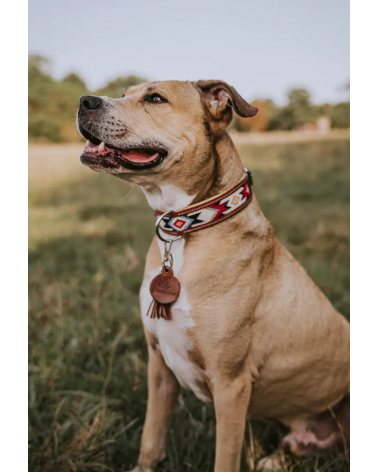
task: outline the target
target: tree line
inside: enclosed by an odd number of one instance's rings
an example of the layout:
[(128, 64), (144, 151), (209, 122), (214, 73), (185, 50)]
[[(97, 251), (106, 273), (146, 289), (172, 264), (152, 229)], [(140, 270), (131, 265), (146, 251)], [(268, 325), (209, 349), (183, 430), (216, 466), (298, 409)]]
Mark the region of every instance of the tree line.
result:
[[(81, 77), (75, 73), (70, 73), (60, 80), (54, 79), (50, 72), (50, 62), (45, 58), (38, 55), (30, 55), (28, 71), (29, 75), (29, 96), (28, 100), (29, 122), (28, 131), (30, 140), (52, 142), (72, 142), (81, 140), (76, 128), (75, 120), (79, 97), (86, 94), (105, 95), (114, 98), (121, 97), (127, 88), (147, 81), (147, 79), (132, 75), (124, 77), (119, 77), (109, 82), (103, 88), (90, 91)], [(316, 122), (319, 117), (324, 116), (328, 117), (332, 126), (336, 128), (346, 128), (350, 126), (350, 105), (348, 101), (334, 105), (312, 105), (310, 94), (305, 89), (296, 89), (289, 92), (287, 105), (280, 107), (276, 105), (270, 100), (254, 100), (254, 104), (259, 107), (259, 114), (252, 119), (243, 119), (236, 116), (231, 127), (239, 131), (262, 131), (299, 129), (309, 124)]]

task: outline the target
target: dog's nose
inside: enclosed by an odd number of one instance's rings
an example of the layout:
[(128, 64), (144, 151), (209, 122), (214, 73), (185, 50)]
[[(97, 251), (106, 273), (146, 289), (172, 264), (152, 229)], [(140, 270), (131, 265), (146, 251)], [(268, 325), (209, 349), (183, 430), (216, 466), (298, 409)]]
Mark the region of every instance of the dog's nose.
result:
[(88, 96), (82, 96), (80, 100), (80, 112), (84, 112), (88, 110), (92, 110), (101, 108), (103, 101), (100, 97), (87, 95)]

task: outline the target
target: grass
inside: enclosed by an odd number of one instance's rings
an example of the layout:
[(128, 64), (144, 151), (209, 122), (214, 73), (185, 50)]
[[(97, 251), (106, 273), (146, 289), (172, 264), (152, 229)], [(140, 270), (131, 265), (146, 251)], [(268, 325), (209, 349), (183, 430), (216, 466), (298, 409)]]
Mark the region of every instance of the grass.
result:
[[(147, 353), (139, 314), (138, 297), (146, 252), (153, 235), (154, 217), (137, 187), (130, 193), (130, 186), (123, 181), (98, 175), (80, 166), (77, 152), (70, 161), (71, 178), (58, 179), (43, 170), (43, 156), (50, 157), (51, 148), (32, 148), (33, 155), (39, 155), (40, 178), (35, 171), (30, 185), (29, 328), (30, 375), (29, 406), (29, 470), (34, 472), (93, 471), (127, 471), (136, 463), (145, 412), (147, 395), (146, 372)], [(303, 265), (339, 311), (349, 318), (349, 140), (241, 147), (240, 152), (244, 162), (254, 173), (254, 189), (264, 212), (275, 226), (277, 236)], [(184, 391), (168, 433), (168, 457), (157, 470), (169, 472), (212, 471), (214, 466), (215, 422), (213, 409), (201, 403), (191, 392)], [(335, 453), (330, 456), (299, 460), (286, 457), (287, 471), (340, 472), (350, 470), (343, 453)], [(272, 428), (259, 422), (253, 422), (256, 455), (261, 456), (273, 450), (278, 436)], [(57, 167), (65, 167), (64, 147), (59, 147)], [(241, 471), (250, 470), (243, 455)]]

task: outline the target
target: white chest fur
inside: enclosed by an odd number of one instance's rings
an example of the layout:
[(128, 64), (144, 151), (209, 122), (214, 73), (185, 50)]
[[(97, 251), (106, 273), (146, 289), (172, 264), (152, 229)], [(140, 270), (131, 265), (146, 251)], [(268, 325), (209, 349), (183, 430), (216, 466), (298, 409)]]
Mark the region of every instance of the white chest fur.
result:
[[(191, 306), (188, 300), (185, 286), (181, 283), (180, 295), (178, 299), (172, 306), (172, 320), (168, 321), (161, 319), (152, 319), (146, 316), (147, 311), (150, 305), (152, 299), (149, 290), (150, 282), (160, 271), (161, 266), (149, 271), (145, 276), (140, 294), (141, 302), (142, 319), (146, 329), (158, 339), (159, 348), (168, 367), (172, 370), (179, 382), (183, 387), (191, 389), (200, 399), (209, 402), (198, 387), (198, 383), (201, 382), (201, 374), (190, 361), (188, 357), (188, 351), (192, 348), (191, 343), (187, 335), (187, 328), (195, 326), (191, 313)], [(180, 281), (180, 272), (184, 262), (184, 247), (185, 243), (184, 239), (180, 239), (172, 244), (173, 266), (174, 274)], [(164, 250), (164, 245), (159, 240), (159, 249), (162, 254)]]
[(163, 185), (159, 186), (149, 183), (150, 184), (145, 184), (141, 187), (146, 197), (149, 204), (154, 210), (158, 209), (162, 211), (166, 211), (183, 208), (189, 205), (194, 198), (194, 195), (188, 195), (179, 188), (173, 185)]

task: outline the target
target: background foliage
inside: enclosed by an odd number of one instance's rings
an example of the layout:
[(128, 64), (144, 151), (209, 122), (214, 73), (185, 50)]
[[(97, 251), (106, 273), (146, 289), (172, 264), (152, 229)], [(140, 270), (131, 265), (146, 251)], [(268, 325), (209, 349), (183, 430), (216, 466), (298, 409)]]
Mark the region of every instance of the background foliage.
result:
[(81, 139), (74, 125), (79, 99), (84, 94), (105, 95), (114, 98), (120, 97), (129, 86), (145, 82), (147, 80), (136, 76), (119, 77), (108, 83), (103, 89), (89, 91), (84, 81), (75, 73), (70, 73), (61, 80), (55, 80), (50, 73), (51, 65), (47, 59), (38, 55), (29, 55), (29, 138), (35, 141), (66, 142), (73, 142)]
[[(118, 77), (106, 84), (103, 88), (90, 91), (83, 80), (75, 73), (70, 73), (61, 80), (55, 80), (50, 73), (51, 65), (46, 58), (36, 55), (29, 55), (29, 138), (34, 141), (67, 142), (79, 141), (80, 137), (74, 126), (79, 97), (86, 94), (104, 95), (114, 98), (120, 98), (127, 88), (147, 81), (147, 79), (132, 75), (124, 77)], [(282, 107), (278, 107), (270, 100), (264, 100), (260, 99), (253, 102), (259, 109), (258, 115), (252, 119), (242, 119), (236, 116), (232, 126), (239, 131), (255, 131), (288, 130), (299, 129), (309, 123), (313, 123), (321, 116), (328, 116), (334, 128), (348, 128), (350, 124), (349, 112), (350, 108), (349, 102), (341, 103), (334, 105), (325, 104), (320, 106), (312, 104), (310, 95), (305, 89), (295, 89), (288, 92), (288, 104)]]

